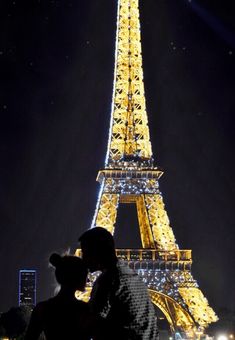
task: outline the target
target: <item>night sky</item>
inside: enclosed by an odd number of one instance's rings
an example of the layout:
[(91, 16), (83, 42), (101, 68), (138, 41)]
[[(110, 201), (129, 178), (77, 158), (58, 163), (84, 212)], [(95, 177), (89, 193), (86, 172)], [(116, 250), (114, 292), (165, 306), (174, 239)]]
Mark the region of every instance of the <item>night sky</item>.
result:
[[(5, 311), (18, 303), (18, 269), (35, 268), (38, 273), (37, 297), (39, 301), (52, 295), (54, 287), (52, 271), (48, 267), (48, 258), (52, 251), (59, 252), (76, 248), (78, 236), (89, 227), (94, 213), (99, 186), (95, 180), (98, 170), (103, 167), (107, 144), (112, 91), (116, 20), (116, 0), (110, 0), (40, 0), (7, 0), (0, 3), (0, 118), (0, 221), (1, 225), (0, 242), (0, 311)], [(234, 205), (235, 183), (234, 149), (235, 139), (234, 129), (235, 85), (235, 1), (203, 0), (140, 0), (146, 99), (153, 150), (156, 164), (164, 169), (165, 173), (159, 183), (174, 232), (180, 249), (193, 249), (193, 274), (216, 313), (223, 307), (235, 310), (234, 267)], [(139, 236), (134, 222), (127, 219), (125, 207), (120, 209), (119, 224), (116, 237), (117, 246), (139, 246)]]

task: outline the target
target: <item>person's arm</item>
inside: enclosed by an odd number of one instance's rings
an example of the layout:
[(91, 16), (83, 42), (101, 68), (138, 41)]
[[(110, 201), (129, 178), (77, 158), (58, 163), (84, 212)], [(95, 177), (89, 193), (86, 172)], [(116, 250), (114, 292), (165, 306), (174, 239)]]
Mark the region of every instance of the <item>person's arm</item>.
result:
[(111, 271), (101, 275), (96, 281), (93, 287), (88, 305), (89, 305), (93, 321), (93, 331), (92, 338), (95, 340), (108, 340), (112, 339), (113, 327), (111, 332), (110, 329), (110, 320), (108, 320), (108, 316), (111, 310), (116, 290), (116, 285), (117, 281), (116, 272)]
[(38, 340), (40, 335), (42, 332), (43, 331), (42, 326), (42, 306), (43, 305), (39, 304), (34, 309), (32, 313), (28, 327), (25, 335), (24, 340)]
[(118, 269), (117, 269), (116, 265), (110, 268), (109, 268), (100, 275), (94, 283), (89, 302), (91, 309), (94, 314), (103, 318), (107, 318), (109, 314), (115, 299), (120, 287), (120, 282)]

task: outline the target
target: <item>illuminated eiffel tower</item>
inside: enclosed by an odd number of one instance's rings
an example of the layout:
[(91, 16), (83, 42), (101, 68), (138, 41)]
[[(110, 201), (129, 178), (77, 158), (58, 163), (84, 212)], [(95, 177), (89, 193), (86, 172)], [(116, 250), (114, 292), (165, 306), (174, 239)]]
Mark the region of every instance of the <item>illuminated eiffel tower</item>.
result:
[(158, 182), (163, 172), (153, 164), (153, 158), (146, 110), (143, 77), (139, 15), (138, 0), (118, 0), (118, 6), (114, 80), (111, 119), (107, 152), (104, 170), (100, 170), (97, 178), (101, 185), (96, 209), (91, 227), (98, 226), (102, 227), (114, 234), (117, 211), (119, 203), (136, 203), (142, 245), (142, 249), (117, 249), (117, 255), (137, 271), (146, 283), (153, 302), (163, 313), (168, 321), (172, 331), (185, 333), (188, 338), (197, 338), (197, 332), (202, 330), (212, 322), (216, 321), (217, 317), (200, 290), (191, 273), (191, 267), (192, 261), (191, 250), (179, 250), (164, 205)]

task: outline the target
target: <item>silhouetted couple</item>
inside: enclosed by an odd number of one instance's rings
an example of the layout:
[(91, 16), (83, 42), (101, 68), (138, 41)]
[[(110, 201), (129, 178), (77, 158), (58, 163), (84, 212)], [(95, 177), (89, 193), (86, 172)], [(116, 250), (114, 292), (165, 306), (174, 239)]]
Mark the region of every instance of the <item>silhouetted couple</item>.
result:
[[(156, 340), (158, 336), (155, 313), (145, 285), (140, 277), (128, 267), (119, 262), (116, 256), (113, 236), (104, 228), (96, 227), (85, 232), (80, 238), (83, 259), (73, 256), (61, 256), (57, 254), (51, 255), (50, 262), (55, 268), (55, 275), (58, 282), (61, 286), (59, 293), (53, 298), (38, 304), (33, 311), (25, 340), (33, 340), (38, 339), (40, 334), (44, 332), (47, 340), (76, 340), (86, 340), (90, 339), (99, 340)], [(80, 301), (75, 298), (75, 290), (84, 291), (88, 269), (92, 272), (101, 271), (100, 275), (94, 283), (90, 299), (88, 303)]]

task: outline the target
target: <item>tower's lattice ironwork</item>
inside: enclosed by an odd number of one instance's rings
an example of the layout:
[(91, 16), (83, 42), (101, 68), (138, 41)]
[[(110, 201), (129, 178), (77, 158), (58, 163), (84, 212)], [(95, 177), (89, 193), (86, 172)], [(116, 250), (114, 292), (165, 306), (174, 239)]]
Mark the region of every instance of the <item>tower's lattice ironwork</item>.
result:
[(101, 185), (96, 209), (91, 227), (98, 226), (108, 229), (113, 235), (115, 229), (115, 225), (119, 203), (136, 203), (142, 245), (142, 249), (118, 249), (116, 254), (137, 271), (147, 284), (153, 302), (165, 315), (173, 331), (180, 330), (186, 333), (188, 337), (195, 337), (198, 328), (204, 328), (210, 323), (216, 321), (217, 317), (199, 288), (191, 273), (191, 267), (192, 259), (190, 250), (179, 250), (164, 205), (158, 182), (163, 172), (153, 165), (152, 151), (146, 110), (143, 77), (141, 43), (138, 0), (119, 0), (118, 4), (115, 67), (111, 119), (105, 168), (99, 171), (97, 178)]

